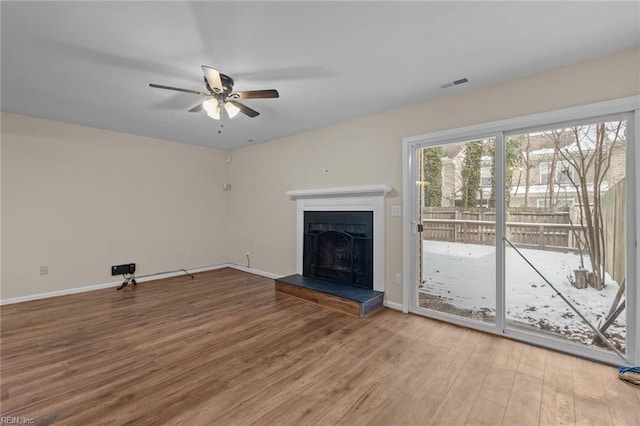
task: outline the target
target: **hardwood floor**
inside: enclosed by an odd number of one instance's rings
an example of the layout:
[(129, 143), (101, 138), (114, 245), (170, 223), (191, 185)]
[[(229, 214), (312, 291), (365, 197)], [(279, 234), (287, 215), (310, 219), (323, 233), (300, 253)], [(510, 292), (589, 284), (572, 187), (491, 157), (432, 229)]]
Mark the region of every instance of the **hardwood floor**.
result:
[(193, 280), (183, 277), (145, 283), (119, 292), (109, 289), (1, 307), (1, 415), (34, 418), (34, 424), (188, 424), (193, 425), (270, 424), (489, 425), (585, 424), (640, 425), (640, 391), (618, 380), (614, 368), (429, 319), (388, 310), (362, 320), (275, 292), (272, 280), (229, 269), (197, 274)]

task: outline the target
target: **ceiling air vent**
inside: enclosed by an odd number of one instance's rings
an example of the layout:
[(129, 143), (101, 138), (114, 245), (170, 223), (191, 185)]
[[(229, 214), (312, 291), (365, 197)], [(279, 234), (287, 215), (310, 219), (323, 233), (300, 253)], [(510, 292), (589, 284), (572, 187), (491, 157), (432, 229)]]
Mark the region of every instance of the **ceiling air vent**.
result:
[(444, 84), (440, 86), (442, 89), (450, 87), (457, 85), (463, 84), (468, 82), (468, 80), (467, 78), (464, 78), (456, 80), (455, 81)]

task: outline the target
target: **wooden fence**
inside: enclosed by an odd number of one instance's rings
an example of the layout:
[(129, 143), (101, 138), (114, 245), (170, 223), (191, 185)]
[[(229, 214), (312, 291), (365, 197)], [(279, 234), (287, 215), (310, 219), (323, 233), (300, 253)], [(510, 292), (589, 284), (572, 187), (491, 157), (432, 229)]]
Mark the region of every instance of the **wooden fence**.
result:
[[(571, 208), (510, 208), (506, 215), (506, 237), (515, 245), (520, 247), (560, 251), (578, 251), (577, 238), (584, 239), (584, 228), (571, 222)], [(489, 245), (495, 245), (495, 209), (479, 208), (425, 207), (423, 212), (424, 240), (430, 240), (471, 243)], [(605, 269), (614, 280), (621, 284), (626, 275), (626, 179), (623, 179), (601, 196), (602, 215), (605, 239)], [(579, 216), (578, 211), (573, 212)]]
[[(561, 223), (566, 224), (570, 223), (570, 208), (544, 208), (521, 207), (517, 208), (510, 208), (506, 215), (506, 222), (545, 223)], [(495, 221), (495, 209), (491, 208), (460, 208), (456, 209), (448, 207), (423, 207), (423, 217), (429, 219), (445, 219), (468, 220), (480, 220)]]
[[(542, 223), (506, 222), (506, 236), (514, 245), (525, 248), (532, 248), (541, 250), (564, 251), (577, 251), (576, 237), (583, 238), (583, 228), (577, 225), (557, 223)], [(470, 243), (486, 245), (495, 245), (495, 221), (479, 220), (432, 219), (424, 218), (423, 223), (424, 227), (423, 239), (428, 240)]]
[[(579, 226), (571, 225), (571, 216), (570, 208), (547, 208), (521, 207), (519, 208), (510, 208), (506, 215), (506, 236), (513, 244), (521, 247), (545, 250), (570, 251), (578, 251), (577, 237), (583, 237), (583, 230)], [(424, 227), (423, 238), (429, 240), (460, 242), (491, 245), (495, 244), (495, 208), (471, 208), (425, 207), (423, 213), (423, 223)]]
[(622, 283), (626, 275), (626, 179), (623, 179), (601, 196), (601, 204), (604, 234), (605, 238), (605, 269), (617, 283)]

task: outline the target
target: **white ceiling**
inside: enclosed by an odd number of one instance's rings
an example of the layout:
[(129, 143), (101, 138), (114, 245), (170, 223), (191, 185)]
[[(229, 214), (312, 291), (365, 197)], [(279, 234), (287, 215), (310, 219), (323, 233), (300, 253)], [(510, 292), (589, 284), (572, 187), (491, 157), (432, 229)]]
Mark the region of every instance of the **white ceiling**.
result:
[[(1, 105), (3, 111), (187, 143), (233, 149), (444, 96), (630, 48), (640, 45), (640, 2), (198, 2), (48, 2), (1, 2)], [(203, 99), (195, 95), (149, 88), (149, 82), (203, 91), (202, 64), (212, 66), (235, 79), (235, 90), (278, 89), (281, 98), (243, 101), (262, 114), (254, 119), (241, 115), (227, 122), (220, 135), (217, 120), (186, 111)], [(439, 85), (465, 77), (470, 81), (466, 84), (443, 90)]]

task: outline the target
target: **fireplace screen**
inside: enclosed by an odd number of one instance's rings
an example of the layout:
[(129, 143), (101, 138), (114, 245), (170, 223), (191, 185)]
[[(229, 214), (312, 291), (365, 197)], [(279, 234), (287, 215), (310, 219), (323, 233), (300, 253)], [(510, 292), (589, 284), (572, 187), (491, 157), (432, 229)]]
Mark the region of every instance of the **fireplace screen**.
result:
[(306, 211), (304, 218), (303, 275), (326, 280), (342, 284), (373, 289), (373, 211)]

